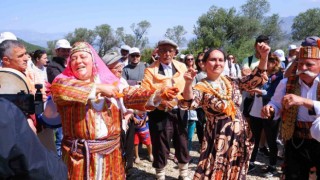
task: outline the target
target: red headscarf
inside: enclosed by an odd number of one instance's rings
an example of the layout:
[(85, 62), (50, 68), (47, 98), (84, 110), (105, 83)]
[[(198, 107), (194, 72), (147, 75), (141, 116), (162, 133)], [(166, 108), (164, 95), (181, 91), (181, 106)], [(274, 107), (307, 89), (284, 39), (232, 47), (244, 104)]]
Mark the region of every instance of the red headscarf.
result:
[(73, 73), (70, 66), (70, 58), (73, 53), (78, 52), (87, 52), (92, 55), (93, 61), (93, 65), (92, 76), (98, 76), (101, 82), (101, 83), (108, 84), (118, 84), (119, 80), (108, 68), (104, 63), (91, 45), (86, 42), (76, 42), (72, 47), (70, 55), (67, 60), (67, 66), (65, 70), (55, 78), (54, 82), (61, 78), (65, 78), (76, 79), (76, 78)]

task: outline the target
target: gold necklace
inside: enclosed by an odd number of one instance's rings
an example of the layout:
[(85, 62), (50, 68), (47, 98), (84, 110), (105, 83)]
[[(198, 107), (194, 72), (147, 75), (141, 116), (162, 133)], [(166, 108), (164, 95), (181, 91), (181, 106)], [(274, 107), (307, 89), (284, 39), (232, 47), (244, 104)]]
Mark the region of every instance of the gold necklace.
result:
[(220, 93), (215, 89), (214, 89), (212, 85), (205, 80), (204, 82), (205, 84), (210, 90), (213, 95), (220, 99), (229, 101), (230, 99), (231, 101), (232, 95), (232, 87), (230, 81), (224, 76), (222, 76), (220, 77), (226, 87), (226, 94), (224, 95)]

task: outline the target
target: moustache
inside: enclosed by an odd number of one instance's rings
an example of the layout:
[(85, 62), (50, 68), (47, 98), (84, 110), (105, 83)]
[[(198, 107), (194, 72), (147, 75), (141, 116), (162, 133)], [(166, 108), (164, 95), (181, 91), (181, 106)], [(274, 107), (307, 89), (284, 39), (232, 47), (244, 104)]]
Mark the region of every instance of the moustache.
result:
[(298, 75), (303, 74), (309, 75), (307, 76), (314, 77), (318, 75), (308, 70), (305, 71), (301, 70), (302, 71), (298, 71), (296, 74)]

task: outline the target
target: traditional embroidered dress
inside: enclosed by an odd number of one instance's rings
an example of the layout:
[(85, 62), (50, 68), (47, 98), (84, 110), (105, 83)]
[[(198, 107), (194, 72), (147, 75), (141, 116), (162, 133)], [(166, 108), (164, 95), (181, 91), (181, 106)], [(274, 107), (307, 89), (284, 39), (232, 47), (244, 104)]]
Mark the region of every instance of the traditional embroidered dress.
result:
[[(71, 54), (75, 51), (83, 51), (92, 54), (95, 65), (93, 70), (95, 78), (95, 82), (87, 82), (76, 79), (73, 75), (70, 66), (70, 60), (68, 60), (68, 66), (63, 73), (58, 76), (54, 81), (51, 87), (53, 98), (61, 117), (61, 121), (64, 135), (62, 146), (63, 158), (68, 168), (68, 175), (69, 179), (79, 180), (84, 179), (102, 180), (109, 179), (117, 179), (121, 180), (125, 179), (125, 173), (120, 144), (121, 118), (120, 104), (118, 99), (101, 97), (97, 99), (95, 98), (95, 83), (117, 84), (118, 80), (107, 68), (103, 63), (91, 46), (86, 43), (79, 43), (74, 45)], [(143, 111), (152, 109), (152, 102), (149, 107), (149, 99), (153, 99), (156, 91), (152, 90), (145, 90), (129, 87), (124, 90), (123, 101), (128, 108), (138, 109)], [(145, 108), (147, 105), (149, 108)]]
[[(240, 105), (242, 100), (240, 90), (248, 90), (261, 85), (267, 81), (267, 75), (256, 68), (253, 72), (253, 74), (242, 79), (233, 79), (226, 77), (221, 77), (222, 81), (215, 82), (211, 82), (204, 79), (195, 86), (193, 91), (194, 95), (193, 101), (188, 103), (184, 102), (184, 105), (193, 109), (201, 106), (205, 112), (207, 120), (205, 127), (204, 137), (198, 166), (195, 172), (194, 179), (245, 179), (249, 163), (250, 156), (253, 148), (253, 141), (251, 132), (246, 121), (242, 116), (240, 109)], [(230, 92), (231, 98), (226, 98), (221, 94), (229, 94)], [(217, 94), (213, 93), (213, 89), (219, 93)]]

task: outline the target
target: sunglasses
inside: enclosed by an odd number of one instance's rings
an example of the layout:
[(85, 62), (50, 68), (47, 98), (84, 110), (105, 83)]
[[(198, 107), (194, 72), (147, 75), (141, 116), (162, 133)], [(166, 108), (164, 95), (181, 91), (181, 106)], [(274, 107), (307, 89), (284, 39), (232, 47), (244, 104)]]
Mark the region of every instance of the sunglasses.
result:
[(138, 54), (131, 54), (133, 55), (129, 55), (134, 58), (135, 57), (140, 57), (140, 55)]
[(191, 61), (195, 60), (193, 58), (189, 58), (185, 60)]
[(204, 60), (200, 59), (202, 60), (197, 60), (198, 64), (200, 62), (204, 62)]

